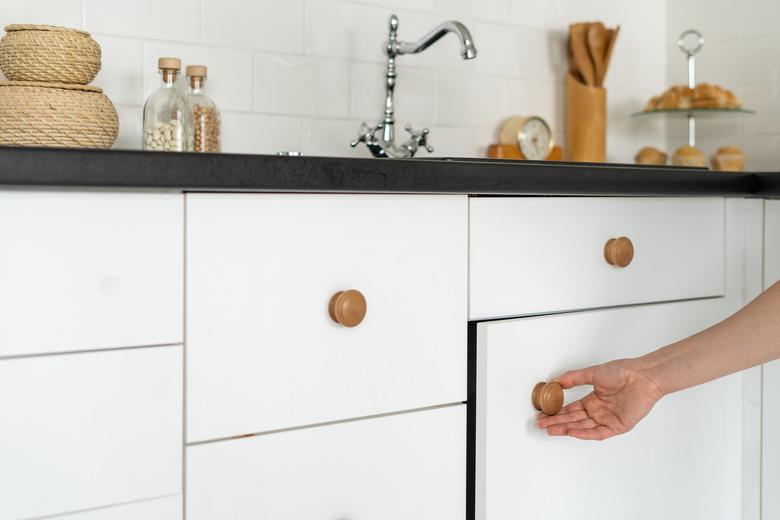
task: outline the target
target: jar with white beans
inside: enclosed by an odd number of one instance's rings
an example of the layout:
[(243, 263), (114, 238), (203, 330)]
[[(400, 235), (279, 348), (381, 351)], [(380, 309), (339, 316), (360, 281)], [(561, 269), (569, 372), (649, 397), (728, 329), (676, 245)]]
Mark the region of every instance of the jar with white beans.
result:
[(187, 96), (176, 87), (176, 80), (181, 68), (181, 61), (176, 58), (160, 58), (158, 62), (162, 80), (162, 86), (149, 97), (145, 104), (144, 111), (143, 149), (154, 151), (192, 151), (194, 144), (194, 123), (192, 107)]

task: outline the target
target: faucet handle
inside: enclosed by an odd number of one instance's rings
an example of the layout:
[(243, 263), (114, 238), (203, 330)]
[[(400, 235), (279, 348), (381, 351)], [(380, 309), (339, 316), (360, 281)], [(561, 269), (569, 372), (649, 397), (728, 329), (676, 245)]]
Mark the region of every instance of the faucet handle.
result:
[(424, 147), (429, 153), (433, 153), (434, 149), (432, 146), (427, 143), (427, 138), (430, 132), (428, 128), (424, 128), (419, 132), (415, 131), (409, 124), (405, 125), (405, 130), (410, 134), (412, 142), (415, 142), (418, 147)]
[(349, 144), (353, 148), (357, 147), (360, 143), (364, 143), (368, 144), (375, 141), (375, 132), (378, 128), (373, 128), (363, 122), (360, 127), (357, 138)]

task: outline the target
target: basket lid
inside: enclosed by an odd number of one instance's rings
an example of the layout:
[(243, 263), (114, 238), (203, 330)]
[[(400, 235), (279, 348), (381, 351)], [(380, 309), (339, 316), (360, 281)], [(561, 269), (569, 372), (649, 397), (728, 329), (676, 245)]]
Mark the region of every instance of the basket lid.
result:
[(91, 34), (86, 31), (77, 29), (58, 26), (38, 24), (11, 24), (4, 27), (5, 32), (22, 31), (28, 30), (35, 31), (69, 32), (82, 34), (88, 36)]
[(11, 86), (52, 88), (66, 90), (72, 90), (99, 93), (103, 92), (102, 88), (90, 85), (86, 85), (62, 83), (52, 83), (32, 81), (18, 81), (0, 80), (0, 87)]

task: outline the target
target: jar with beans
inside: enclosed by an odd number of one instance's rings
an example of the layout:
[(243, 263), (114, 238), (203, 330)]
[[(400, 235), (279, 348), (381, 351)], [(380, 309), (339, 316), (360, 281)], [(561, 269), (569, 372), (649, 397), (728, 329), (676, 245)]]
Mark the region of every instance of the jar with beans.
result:
[(162, 81), (161, 87), (148, 98), (144, 107), (144, 118), (143, 149), (157, 151), (193, 151), (194, 126), (192, 107), (187, 96), (176, 87), (176, 80), (181, 68), (181, 61), (176, 58), (159, 58), (158, 65)]
[(189, 99), (193, 108), (194, 120), (194, 152), (215, 153), (221, 152), (220, 119), (220, 114), (214, 102), (205, 94), (204, 89), (207, 73), (207, 67), (202, 65), (188, 65), (186, 71), (189, 84)]

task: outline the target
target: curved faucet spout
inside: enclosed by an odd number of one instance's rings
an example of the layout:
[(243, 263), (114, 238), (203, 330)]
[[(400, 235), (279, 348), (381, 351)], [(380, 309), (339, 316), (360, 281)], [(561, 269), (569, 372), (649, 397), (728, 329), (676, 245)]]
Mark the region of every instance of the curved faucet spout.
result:
[(476, 58), (477, 51), (470, 33), (468, 29), (461, 23), (453, 20), (444, 22), (435, 28), (416, 42), (398, 42), (395, 50), (396, 54), (413, 54), (421, 52), (429, 47), (448, 33), (453, 33), (459, 38), (461, 45), (461, 52), (462, 58), (466, 60)]
[(398, 76), (396, 62), (397, 56), (422, 52), (449, 32), (454, 33), (460, 40), (462, 58), (468, 60), (476, 58), (477, 54), (470, 32), (464, 25), (456, 21), (448, 21), (439, 25), (417, 42), (402, 42), (397, 39), (399, 23), (397, 15), (391, 15), (388, 24), (388, 38), (384, 43), (384, 51), (387, 57), (387, 66), (385, 74), (385, 105), (381, 123), (371, 126), (363, 123), (357, 138), (350, 144), (354, 148), (363, 142), (375, 157), (395, 157), (404, 158), (413, 157), (420, 147), (431, 153), (433, 149), (428, 143), (429, 130), (425, 128), (418, 132), (407, 125), (406, 130), (410, 133), (410, 137), (400, 145), (395, 143), (395, 111), (394, 92)]

